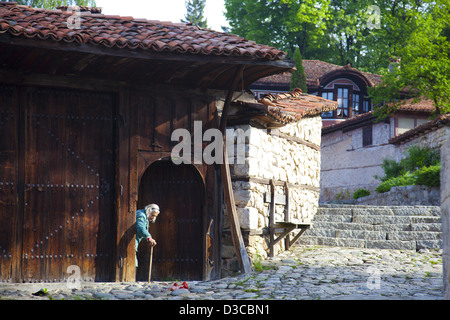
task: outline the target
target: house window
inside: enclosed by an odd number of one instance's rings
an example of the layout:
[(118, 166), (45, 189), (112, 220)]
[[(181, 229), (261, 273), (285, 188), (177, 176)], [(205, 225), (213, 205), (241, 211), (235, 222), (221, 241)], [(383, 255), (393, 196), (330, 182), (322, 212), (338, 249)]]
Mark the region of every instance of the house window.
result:
[(348, 110), (349, 104), (349, 89), (347, 88), (337, 88), (337, 103), (338, 101), (337, 116), (339, 118), (345, 118), (349, 117), (349, 108)]
[(365, 90), (360, 88), (357, 84), (350, 79), (346, 78), (337, 78), (324, 85), (319, 92), (322, 97), (331, 100), (338, 101), (338, 108), (333, 113), (329, 112), (322, 113), (322, 118), (329, 118), (344, 119), (353, 117), (357, 115), (369, 112), (372, 109), (369, 98), (365, 94)]
[(360, 105), (359, 101), (360, 95), (358, 94), (353, 94), (352, 107), (353, 116), (354, 115), (356, 115), (360, 114)]
[(369, 101), (367, 97), (364, 97), (363, 106), (363, 108), (362, 113), (366, 113), (370, 111), (371, 111), (371, 106)]
[[(334, 101), (334, 95), (332, 91), (327, 91), (329, 92), (322, 92), (322, 97), (328, 100)], [(330, 111), (322, 113), (322, 117), (325, 118), (332, 118), (333, 116), (333, 111)]]
[(363, 128), (363, 132), (362, 136), (363, 140), (362, 142), (363, 146), (364, 147), (372, 145), (373, 141), (372, 140), (373, 135), (372, 132), (372, 126), (368, 126), (368, 127)]

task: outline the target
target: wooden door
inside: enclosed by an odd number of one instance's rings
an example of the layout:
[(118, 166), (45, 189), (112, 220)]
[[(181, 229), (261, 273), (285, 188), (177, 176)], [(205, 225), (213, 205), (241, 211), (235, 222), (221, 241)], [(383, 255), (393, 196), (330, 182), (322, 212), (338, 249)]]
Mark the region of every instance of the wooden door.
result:
[(19, 116), (17, 110), (17, 90), (13, 87), (0, 86), (0, 281), (11, 281), (13, 277), (13, 262), (20, 252), (16, 252), (21, 249), (17, 244), (16, 238), (18, 237), (17, 231), (18, 215), (18, 165), (19, 149), (18, 124)]
[[(150, 232), (158, 245), (154, 248), (153, 259), (152, 280), (203, 280), (204, 243), (205, 239), (203, 224), (203, 211), (205, 203), (205, 196), (204, 183), (201, 176), (195, 167), (191, 165), (176, 165), (169, 161), (157, 161), (150, 166), (144, 174), (141, 180), (139, 190), (139, 207), (143, 208), (146, 204), (155, 203), (159, 205), (161, 212), (156, 223), (150, 225)], [(140, 266), (138, 270), (137, 279), (143, 281), (147, 280), (149, 254), (148, 246), (143, 240), (139, 247), (138, 257)]]
[(114, 121), (113, 102), (110, 95), (54, 90), (35, 89), (28, 92), (24, 117), (24, 136), (25, 141), (23, 177), (24, 191), (22, 281), (63, 281), (69, 277), (68, 266), (74, 266), (79, 268), (81, 279), (87, 281), (106, 281), (112, 279), (112, 250), (115, 243), (113, 228), (114, 192), (113, 188), (115, 162)]

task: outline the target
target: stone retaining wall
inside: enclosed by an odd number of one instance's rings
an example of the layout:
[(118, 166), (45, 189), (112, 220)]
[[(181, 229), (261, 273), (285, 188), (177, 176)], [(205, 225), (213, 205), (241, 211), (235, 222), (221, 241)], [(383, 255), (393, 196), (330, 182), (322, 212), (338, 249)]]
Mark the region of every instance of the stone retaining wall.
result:
[(381, 193), (372, 192), (372, 194), (366, 197), (360, 198), (353, 201), (354, 204), (385, 206), (412, 206), (416, 205), (433, 206), (440, 206), (440, 192), (439, 188), (430, 188), (430, 187), (415, 185), (417, 186), (410, 186), (392, 187), (389, 192)]

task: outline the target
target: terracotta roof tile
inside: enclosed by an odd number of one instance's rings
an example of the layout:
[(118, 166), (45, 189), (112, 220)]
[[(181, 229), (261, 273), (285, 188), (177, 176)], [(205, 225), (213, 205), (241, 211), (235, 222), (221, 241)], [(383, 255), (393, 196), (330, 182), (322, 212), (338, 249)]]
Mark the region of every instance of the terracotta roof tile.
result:
[[(332, 72), (344, 71), (348, 70), (359, 73), (365, 77), (369, 82), (373, 86), (381, 82), (383, 76), (360, 71), (355, 68), (353, 68), (346, 66), (341, 66), (333, 64), (318, 60), (303, 60), (303, 65), (305, 73), (307, 80), (307, 85), (310, 87), (317, 87), (320, 83), (321, 78), (328, 74)], [(259, 85), (264, 84), (280, 84), (289, 87), (291, 79), (291, 72), (284, 72), (286, 73), (279, 74), (261, 79), (254, 83)]]
[(157, 52), (170, 52), (184, 54), (247, 57), (269, 60), (281, 60), (287, 57), (285, 53), (275, 48), (259, 44), (234, 35), (203, 29), (188, 24), (145, 20), (147, 19), (135, 19), (131, 17), (111, 16), (100, 14), (96, 8), (81, 7), (81, 16), (80, 23), (81, 29), (73, 30), (68, 27), (68, 19), (74, 12), (66, 12), (67, 7), (62, 7), (58, 10), (51, 10), (37, 9), (27, 6), (18, 5), (13, 2), (0, 2), (0, 34), (7, 33), (16, 36), (64, 42), (98, 45), (112, 47), (147, 50)]
[(263, 110), (274, 120), (281, 123), (286, 124), (298, 121), (303, 118), (309, 116), (317, 116), (324, 112), (336, 110), (338, 102), (328, 100), (317, 96), (305, 94), (302, 93), (301, 89), (295, 89), (293, 92), (280, 94), (279, 95), (269, 94), (265, 95), (256, 103), (244, 103), (247, 107)]
[(433, 102), (434, 101), (424, 98), (412, 98), (408, 99), (402, 100), (400, 105), (399, 105), (397, 110), (401, 111), (414, 112), (425, 112), (430, 113), (434, 111), (435, 109)]
[(347, 70), (356, 72), (361, 74), (368, 79), (372, 86), (373, 86), (382, 81), (382, 76), (380, 75), (364, 72), (359, 70), (355, 68), (350, 67), (349, 65), (345, 66), (341, 66), (333, 64), (318, 60), (303, 60), (303, 65), (307, 79), (314, 82), (319, 83), (321, 78), (330, 73), (330, 72), (343, 71)]

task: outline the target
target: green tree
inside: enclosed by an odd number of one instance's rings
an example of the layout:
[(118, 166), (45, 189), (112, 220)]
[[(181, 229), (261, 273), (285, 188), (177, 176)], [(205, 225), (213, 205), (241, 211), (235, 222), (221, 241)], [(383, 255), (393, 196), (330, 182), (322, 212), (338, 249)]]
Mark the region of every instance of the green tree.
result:
[(379, 27), (370, 29), (368, 27), (362, 35), (362, 50), (359, 57), (360, 61), (358, 65), (365, 71), (382, 74), (388, 71), (389, 63), (389, 58), (399, 56), (399, 51), (403, 49), (408, 43), (411, 35), (422, 32), (420, 20), (430, 15), (435, 2), (434, 0), (378, 0), (374, 1), (368, 0), (367, 7), (372, 4), (376, 5), (379, 10), (378, 13), (366, 12), (366, 19), (369, 19), (376, 14), (379, 14)]
[(431, 0), (360, 0), (356, 1), (348, 0), (332, 0), (330, 5), (331, 11), (331, 17), (327, 22), (327, 27), (324, 37), (320, 38), (321, 43), (319, 49), (324, 53), (316, 52), (318, 58), (329, 62), (341, 65), (349, 63), (360, 70), (375, 73), (382, 73), (388, 70), (390, 57), (398, 56), (398, 51), (404, 47), (412, 34), (421, 31), (419, 21), (424, 16), (428, 16), (431, 12), (435, 2)]
[(326, 31), (323, 36), (318, 41), (315, 49), (310, 49), (316, 59), (322, 60), (339, 65), (344, 65), (350, 63), (353, 67), (360, 68), (365, 66), (362, 64), (361, 53), (365, 50), (364, 46), (365, 40), (369, 33), (366, 22), (368, 18), (367, 12), (367, 8), (371, 5), (373, 1), (364, 0), (360, 1), (331, 0), (330, 7), (330, 18), (326, 22)]
[(186, 23), (191, 23), (202, 28), (207, 28), (207, 21), (204, 16), (204, 10), (206, 2), (206, 0), (186, 0), (185, 3), (186, 8), (187, 12), (185, 16), (185, 20), (181, 20), (181, 22)]
[[(304, 59), (317, 59), (340, 65), (350, 63), (352, 66), (367, 72), (380, 73), (387, 70), (389, 65), (389, 57), (396, 56), (398, 51), (404, 47), (411, 34), (420, 31), (419, 19), (423, 16), (428, 16), (435, 4), (435, 0), (283, 0), (225, 0), (226, 16), (230, 26), (230, 32), (234, 33), (257, 42), (273, 46), (283, 50), (293, 52), (298, 46)], [(375, 28), (368, 25), (374, 18), (377, 22)]]
[(329, 4), (331, 0), (323, 0), (319, 1), (309, 0), (250, 0), (246, 1), (238, 0), (225, 0), (226, 16), (230, 26), (230, 32), (262, 44), (270, 45), (289, 52), (294, 52), (295, 48), (298, 47), (303, 57), (309, 58), (308, 49), (314, 47), (314, 44), (319, 37), (323, 36), (326, 28), (325, 22), (330, 13)]
[(16, 2), (20, 5), (27, 5), (36, 8), (56, 9), (59, 6), (72, 6), (76, 5), (81, 6), (90, 6), (95, 8), (96, 4), (95, 0), (5, 0), (8, 2)]
[(405, 93), (411, 97), (419, 98), (424, 97), (433, 101), (436, 115), (450, 112), (450, 44), (449, 40), (450, 0), (436, 0), (430, 8), (430, 13), (415, 18), (417, 26), (416, 31), (410, 33), (402, 48), (398, 48), (395, 52), (399, 60), (398, 65), (384, 75), (383, 82), (375, 88), (370, 89), (370, 95), (376, 107), (376, 112), (380, 118), (392, 113), (402, 104)]
[(296, 66), (296, 70), (293, 71), (291, 78), (290, 90), (292, 91), (297, 88), (301, 89), (303, 93), (307, 93), (306, 75), (305, 74), (303, 66), (302, 57), (299, 48), (297, 47), (293, 55), (293, 59), (295, 62)]

